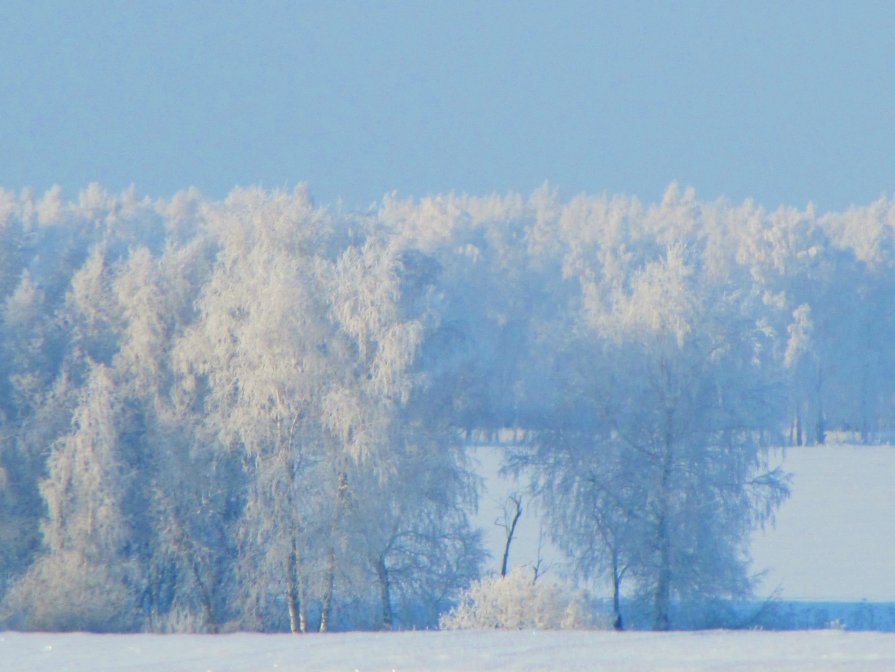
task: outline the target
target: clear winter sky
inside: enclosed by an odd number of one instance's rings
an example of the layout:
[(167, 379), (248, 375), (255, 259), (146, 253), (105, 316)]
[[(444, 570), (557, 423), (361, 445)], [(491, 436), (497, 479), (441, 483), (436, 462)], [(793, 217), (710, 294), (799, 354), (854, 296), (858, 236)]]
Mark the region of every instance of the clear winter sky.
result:
[(313, 2), (148, 0), (0, 0), (0, 185), (15, 190), (31, 185), (39, 194), (57, 182), (69, 198), (93, 180), (116, 192), (134, 182), (139, 193), (165, 197), (191, 184), (215, 199), (239, 183), (289, 188), (304, 180), (321, 204), (341, 197), (349, 207), (365, 207), (392, 190), (405, 197), (452, 191), (482, 194), (512, 190), (527, 194), (547, 179), (565, 198), (580, 192), (626, 192), (656, 201), (672, 179), (695, 187), (700, 198), (753, 199), (771, 208), (781, 203), (835, 210), (895, 193), (895, 2), (754, 1), (750, 2), (446, 1)]

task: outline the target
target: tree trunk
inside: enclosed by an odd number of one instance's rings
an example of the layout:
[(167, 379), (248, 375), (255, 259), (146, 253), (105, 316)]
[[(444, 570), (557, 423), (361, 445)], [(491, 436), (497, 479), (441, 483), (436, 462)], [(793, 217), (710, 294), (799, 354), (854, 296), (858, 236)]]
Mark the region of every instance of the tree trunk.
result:
[(332, 598), (334, 590), (335, 570), (336, 563), (334, 542), (331, 542), (328, 552), (326, 582), (321, 605), (321, 615), (319, 627), (319, 632), (323, 633), (328, 631), (330, 611), (331, 611)]
[(207, 585), (207, 581), (203, 581), (202, 570), (199, 561), (194, 558), (190, 563), (191, 570), (198, 589), (205, 623), (210, 633), (215, 634), (219, 631), (219, 626), (214, 615), (213, 602), (212, 594)]
[(301, 575), (300, 558), (296, 539), (293, 534), (290, 552), (288, 558), (286, 575), (287, 581), (287, 601), (290, 623), (290, 631), (294, 634), (306, 632), (307, 626), (304, 593), (304, 583)]
[(670, 620), (669, 615), (671, 587), (671, 544), (668, 518), (670, 513), (669, 493), (672, 475), (674, 434), (673, 429), (673, 411), (667, 408), (663, 441), (662, 469), (660, 478), (658, 498), (659, 507), (657, 525), (658, 568), (654, 597), (653, 629), (663, 631), (670, 629)]
[(147, 586), (144, 593), (149, 601), (148, 616), (150, 632), (159, 632), (160, 600), (161, 585), (160, 573), (157, 561), (152, 559), (149, 564), (149, 568), (147, 582)]
[(382, 614), (382, 628), (390, 631), (393, 627), (393, 614), (390, 595), (390, 580), (388, 571), (384, 557), (380, 556), (375, 562), (375, 566), (380, 586), (380, 590)]
[(298, 589), (299, 609), (299, 626), (300, 632), (304, 633), (307, 632), (308, 627), (306, 589), (304, 575), (300, 567), (300, 561), (299, 563)]
[(826, 430), (823, 403), (823, 387), (824, 379), (822, 367), (818, 367), (815, 394), (816, 419), (815, 428), (815, 444), (820, 445), (825, 444), (826, 438)]
[(664, 515), (659, 520), (658, 540), (659, 544), (659, 565), (654, 598), (653, 629), (659, 631), (665, 631), (670, 629), (669, 610), (670, 606), (670, 552), (667, 525), (667, 521)]
[(522, 513), (521, 498), (517, 495), (509, 497), (514, 506), (514, 511), (512, 521), (507, 525), (506, 540), (501, 565), (501, 576), (504, 577), (507, 575), (508, 567), (508, 561), (511, 545), (514, 538), (515, 530)]
[[(198, 595), (205, 627), (211, 634), (216, 634), (220, 627), (214, 612), (214, 579), (203, 565), (198, 554), (189, 537), (185, 533), (176, 518), (172, 521), (174, 533), (173, 541), (175, 549), (182, 557), (188, 568)], [(157, 563), (153, 562), (153, 574), (158, 584), (158, 590), (161, 590), (161, 576)]]
[[(293, 521), (288, 528), (290, 546), (285, 568), (287, 593), (286, 598), (291, 633), (295, 634), (307, 632), (307, 620), (304, 578), (301, 553), (298, 540), (298, 531), (300, 527)], [(296, 428), (301, 418), (301, 413), (294, 414), (287, 431), (284, 432), (282, 415), (277, 411), (274, 418), (276, 433), (276, 455), (282, 457), (280, 464), (289, 485), (285, 506), (289, 516), (294, 515), (295, 507), (293, 499), (295, 487), (295, 467), (292, 456), (295, 448)], [(282, 407), (280, 392), (275, 386), (274, 391), (278, 409)]]
[(618, 552), (613, 548), (612, 555), (612, 570), (613, 592), (613, 629), (617, 631), (624, 631), (624, 626), (620, 606), (620, 587), (621, 579), (618, 560)]
[(347, 474), (343, 471), (339, 476), (338, 486), (333, 511), (330, 533), (330, 545), (328, 550), (327, 573), (321, 608), (320, 632), (327, 632), (330, 618), (334, 588), (336, 565), (336, 551), (335, 546), (341, 515), (341, 509), (347, 496), (348, 482)]

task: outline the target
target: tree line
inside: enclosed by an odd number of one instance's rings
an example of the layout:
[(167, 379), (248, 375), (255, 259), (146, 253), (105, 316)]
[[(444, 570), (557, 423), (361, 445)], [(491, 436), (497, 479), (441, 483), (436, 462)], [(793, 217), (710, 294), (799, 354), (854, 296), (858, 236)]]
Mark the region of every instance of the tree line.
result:
[(223, 629), (313, 630), (434, 626), (464, 588), (481, 576), (487, 557), (471, 520), (480, 484), (466, 451), (473, 438), (515, 427), (523, 438), (507, 450), (506, 469), (529, 472), (555, 540), (580, 580), (610, 581), (619, 627), (621, 594), (639, 595), (650, 606), (653, 628), (673, 627), (673, 603), (745, 596), (751, 589), (747, 533), (769, 520), (788, 492), (786, 475), (767, 466), (768, 446), (822, 443), (833, 430), (869, 443), (887, 435), (895, 418), (892, 333), (895, 206), (887, 200), (837, 213), (700, 200), (674, 183), (655, 205), (628, 196), (579, 196), (565, 202), (546, 185), (528, 197), (439, 195), (416, 201), (389, 195), (367, 213), (317, 206), (303, 185), (289, 192), (240, 187), (218, 202), (189, 189), (166, 200), (110, 193), (95, 183), (67, 202), (57, 187), (40, 196), (0, 191), (0, 292), (4, 338), (0, 344), (0, 619), (7, 628), (218, 632)]

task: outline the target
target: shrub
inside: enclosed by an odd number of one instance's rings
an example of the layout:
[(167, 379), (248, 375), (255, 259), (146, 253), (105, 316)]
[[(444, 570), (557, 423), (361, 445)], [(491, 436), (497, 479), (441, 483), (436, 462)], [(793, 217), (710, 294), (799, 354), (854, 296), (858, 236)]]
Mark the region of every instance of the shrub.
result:
[(445, 629), (504, 629), (511, 630), (534, 629), (580, 629), (593, 626), (589, 607), (583, 593), (572, 592), (557, 585), (543, 582), (535, 582), (527, 572), (517, 569), (504, 576), (490, 576), (473, 583), (469, 588), (461, 593), (458, 605), (440, 618), (440, 628)]
[(129, 591), (120, 579), (106, 567), (88, 562), (80, 553), (65, 551), (40, 558), (12, 588), (7, 596), (5, 605), (15, 616), (6, 626), (31, 630), (54, 631), (71, 631), (78, 630), (100, 632), (133, 630), (135, 625), (135, 606)]

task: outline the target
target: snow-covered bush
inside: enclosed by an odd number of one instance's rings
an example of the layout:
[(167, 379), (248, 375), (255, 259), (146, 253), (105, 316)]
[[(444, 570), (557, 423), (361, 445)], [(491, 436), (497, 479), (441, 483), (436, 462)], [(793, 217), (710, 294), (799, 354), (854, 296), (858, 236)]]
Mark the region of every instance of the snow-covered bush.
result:
[(466, 590), (461, 593), (458, 605), (440, 619), (440, 628), (445, 629), (504, 629), (511, 630), (534, 629), (579, 629), (591, 627), (593, 623), (587, 601), (582, 593), (568, 590), (554, 584), (533, 581), (530, 574), (520, 569), (516, 569), (503, 576), (486, 577), (474, 583)]
[(131, 593), (116, 569), (92, 563), (77, 551), (62, 551), (39, 559), (8, 593), (3, 606), (12, 613), (3, 626), (18, 629), (46, 631), (68, 631), (77, 630), (101, 632), (134, 630), (137, 624), (136, 607)]

